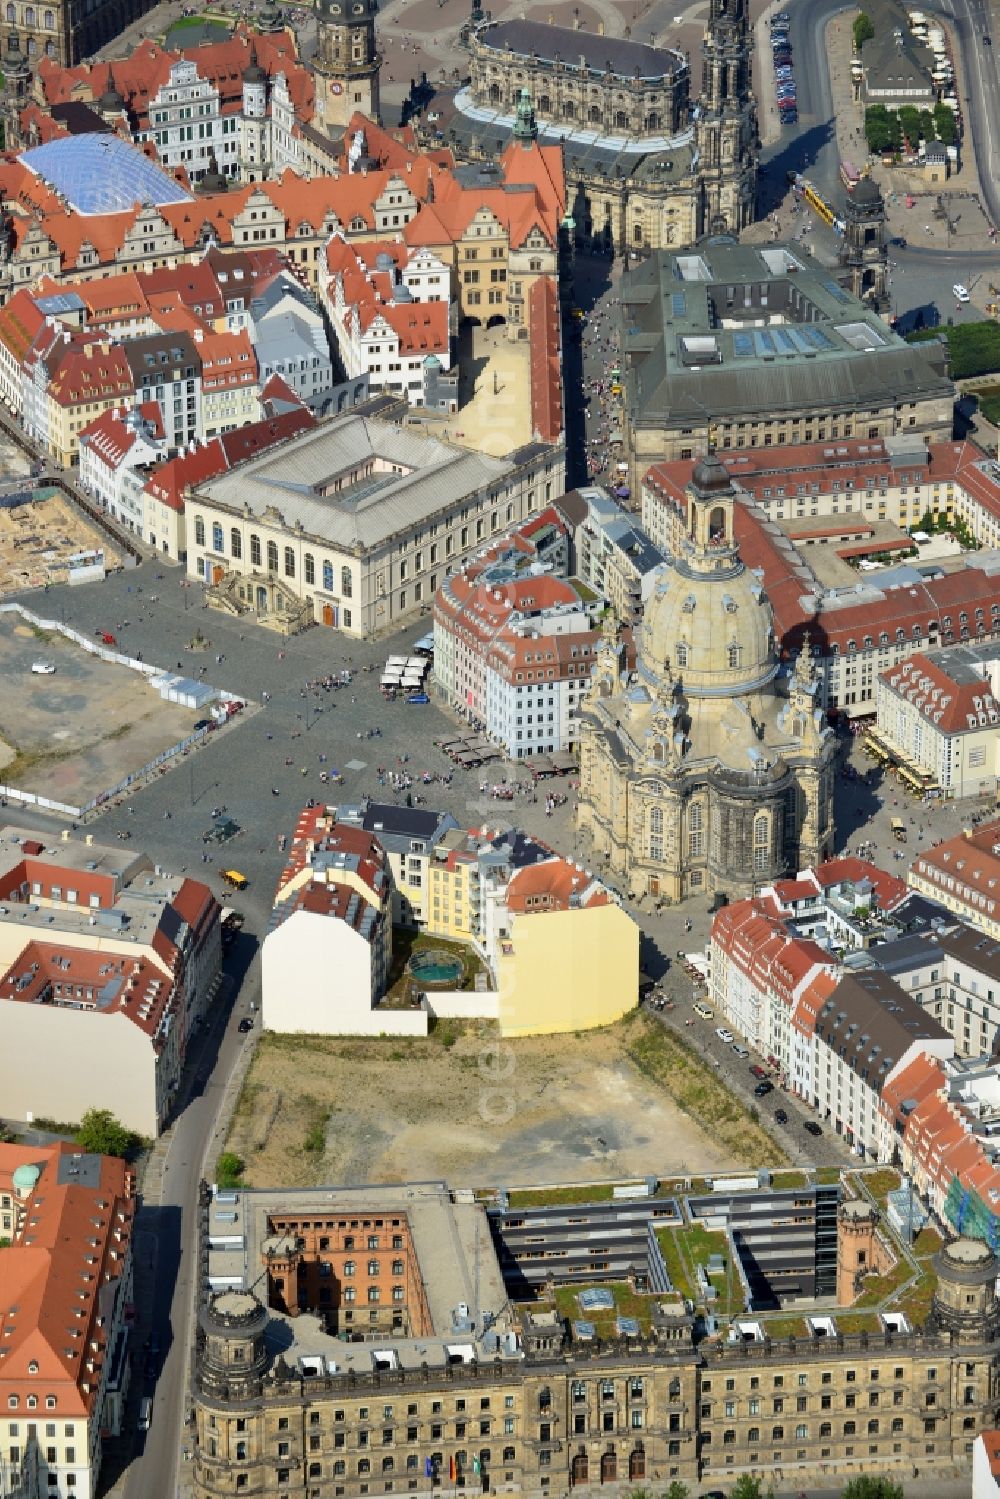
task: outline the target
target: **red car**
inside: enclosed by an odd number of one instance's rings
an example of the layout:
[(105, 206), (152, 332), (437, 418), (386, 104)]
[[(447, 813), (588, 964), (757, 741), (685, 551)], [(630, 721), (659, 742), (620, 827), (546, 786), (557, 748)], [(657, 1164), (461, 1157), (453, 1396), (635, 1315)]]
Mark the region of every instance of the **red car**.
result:
[(98, 630), (94, 632), (103, 644), (114, 646), (118, 643), (115, 638), (111, 633), (102, 630)]
[(758, 1064), (755, 1064), (750, 1067), (751, 1074), (758, 1079), (762, 1080), (766, 1078), (768, 1074), (766, 1069)]

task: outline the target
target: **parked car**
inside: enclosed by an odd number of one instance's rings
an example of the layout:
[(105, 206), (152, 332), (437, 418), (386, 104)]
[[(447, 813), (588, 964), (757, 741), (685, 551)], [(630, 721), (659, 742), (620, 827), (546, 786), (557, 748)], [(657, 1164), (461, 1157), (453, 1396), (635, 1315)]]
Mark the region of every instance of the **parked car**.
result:
[(738, 1058), (745, 1060), (750, 1054), (748, 1049), (739, 1043), (733, 1042), (731, 1049)]
[(714, 1013), (712, 1009), (703, 1003), (697, 1001), (692, 1007), (695, 1014), (703, 1019), (708, 1020), (714, 1017)]
[(253, 1028), (254, 1022), (252, 1017), (246, 1016), (241, 1019), (237, 1030), (241, 1033), (249, 1033)]
[(55, 674), (56, 668), (51, 662), (40, 660), (36, 660), (31, 665), (30, 669), (33, 674), (44, 675), (48, 675)]
[(779, 1108), (774, 1111), (774, 1120), (780, 1125), (785, 1125), (788, 1121), (788, 1116), (786, 1111), (782, 1108)]
[(971, 300), (969, 290), (961, 283), (953, 285), (953, 294), (958, 302), (963, 304), (967, 303)]
[(756, 1078), (762, 1080), (767, 1077), (767, 1072), (765, 1068), (758, 1064), (754, 1064), (749, 1069), (752, 1075)]
[(768, 1079), (764, 1079), (758, 1083), (754, 1090), (755, 1096), (762, 1098), (766, 1096), (774, 1090), (774, 1084)]
[(193, 726), (193, 731), (199, 731), (203, 729), (212, 730), (215, 726), (215, 719), (203, 718), (195, 722)]
[(405, 700), (409, 704), (428, 704), (430, 701), (428, 694), (421, 692), (409, 693)]
[(823, 1132), (821, 1126), (813, 1120), (806, 1120), (803, 1126), (806, 1132), (815, 1137), (821, 1136)]
[(733, 1033), (724, 1027), (718, 1027), (715, 1033), (720, 1040), (727, 1044), (731, 1044), (735, 1040)]

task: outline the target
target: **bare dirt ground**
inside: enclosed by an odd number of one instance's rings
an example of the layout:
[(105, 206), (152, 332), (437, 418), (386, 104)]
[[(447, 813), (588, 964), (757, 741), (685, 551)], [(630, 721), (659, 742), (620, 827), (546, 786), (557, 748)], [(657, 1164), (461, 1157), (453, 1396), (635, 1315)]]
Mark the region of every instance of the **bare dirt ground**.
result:
[[(0, 699), (0, 770), (5, 784), (78, 806), (104, 788), (113, 786), (189, 733), (199, 713), (162, 700), (140, 672), (95, 657), (58, 633), (39, 632), (14, 614), (0, 615), (0, 673), (4, 686)], [(43, 659), (57, 667), (54, 675), (33, 675), (31, 662)]]
[(121, 559), (102, 534), (74, 509), (64, 496), (55, 491), (46, 498), (12, 509), (0, 508), (0, 595), (66, 581), (68, 556), (87, 550), (103, 550), (107, 569), (118, 567)]
[(503, 1044), (497, 1053), (485, 1028), (440, 1027), (427, 1041), (362, 1040), (262, 1035), (234, 1116), (227, 1147), (246, 1163), (246, 1180), (254, 1185), (374, 1182), (442, 1178), (454, 1185), (482, 1186), (589, 1181), (654, 1174), (669, 1176), (774, 1162), (776, 1150), (703, 1064), (669, 1039), (655, 1021), (636, 1016), (606, 1030)]

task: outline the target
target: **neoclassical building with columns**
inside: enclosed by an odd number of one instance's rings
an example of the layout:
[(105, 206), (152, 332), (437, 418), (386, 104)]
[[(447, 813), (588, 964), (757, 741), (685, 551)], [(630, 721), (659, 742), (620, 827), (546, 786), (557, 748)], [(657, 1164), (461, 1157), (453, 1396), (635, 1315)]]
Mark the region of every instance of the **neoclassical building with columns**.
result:
[(759, 579), (744, 566), (733, 538), (734, 491), (725, 469), (714, 455), (696, 465), (689, 488), (687, 534), (675, 557), (662, 566), (636, 639), (636, 671), (627, 673), (623, 648), (612, 626), (605, 633), (590, 694), (580, 718), (581, 784), (577, 825), (592, 842), (595, 864), (621, 879), (630, 893), (675, 903), (693, 896), (745, 897), (777, 877), (828, 857), (833, 845), (834, 737), (819, 706), (811, 656), (803, 652), (786, 682), (780, 682), (771, 605)]

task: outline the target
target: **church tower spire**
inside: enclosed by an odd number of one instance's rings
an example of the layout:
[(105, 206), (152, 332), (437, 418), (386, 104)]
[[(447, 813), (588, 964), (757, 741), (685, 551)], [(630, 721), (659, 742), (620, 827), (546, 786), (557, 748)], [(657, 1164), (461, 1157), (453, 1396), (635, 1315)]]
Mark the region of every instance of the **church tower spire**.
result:
[(702, 48), (703, 74), (697, 137), (704, 182), (701, 231), (712, 233), (736, 233), (753, 221), (755, 214), (758, 138), (756, 111), (751, 78), (752, 33), (749, 21), (748, 0), (710, 0), (709, 17)]

